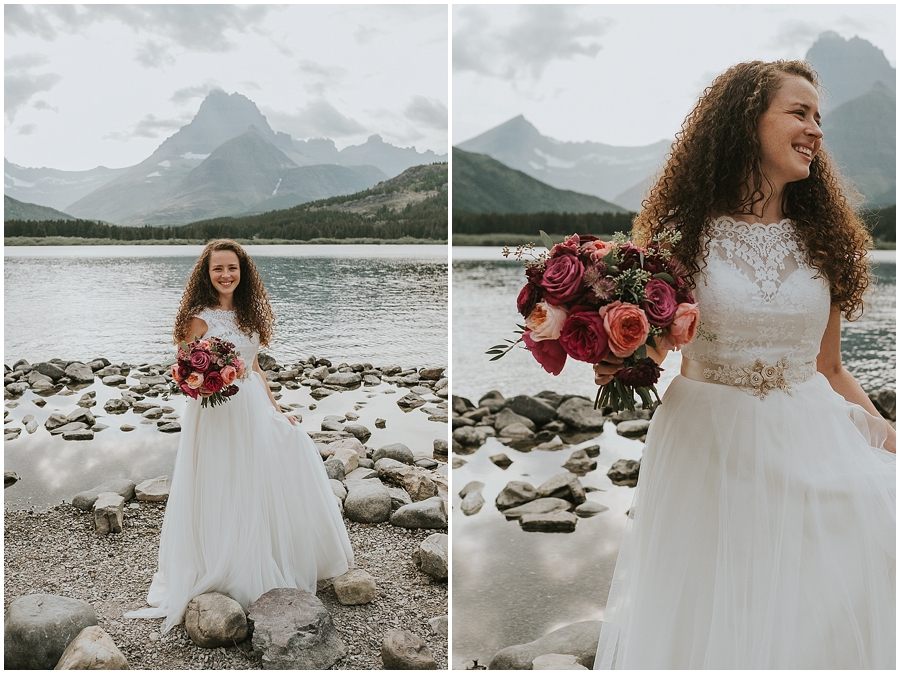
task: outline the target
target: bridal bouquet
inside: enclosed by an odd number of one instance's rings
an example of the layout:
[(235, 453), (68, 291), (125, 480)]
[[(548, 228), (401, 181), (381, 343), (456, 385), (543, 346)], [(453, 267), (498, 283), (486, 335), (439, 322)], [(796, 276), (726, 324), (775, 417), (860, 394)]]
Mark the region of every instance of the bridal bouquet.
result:
[(173, 391), (180, 391), (194, 399), (201, 398), (201, 407), (214, 406), (227, 402), (228, 398), (238, 392), (238, 386), (232, 382), (244, 375), (245, 365), (236, 352), (234, 344), (215, 337), (202, 338), (188, 343), (182, 342), (178, 344), (177, 362), (172, 367)]
[(607, 242), (590, 235), (571, 235), (555, 246), (543, 230), (540, 235), (549, 252), (535, 255), (533, 243), (521, 246), (513, 253), (505, 247), (502, 255), (524, 261), (527, 283), (518, 295), (517, 307), (526, 324), (518, 326), (521, 337), (493, 347), (487, 351), (496, 361), (521, 341), (546, 371), (557, 376), (561, 372), (568, 357), (593, 364), (599, 363), (611, 354), (625, 360), (611, 382), (599, 388), (594, 407), (610, 407), (615, 411), (634, 410), (634, 394), (638, 395), (644, 408), (652, 407), (651, 393), (659, 403), (656, 385), (662, 368), (647, 354), (647, 347), (678, 349), (692, 339), (697, 328), (698, 310), (685, 278), (688, 272), (670, 253), (665, 243), (677, 244), (679, 233), (661, 233), (645, 248), (634, 246), (620, 233)]

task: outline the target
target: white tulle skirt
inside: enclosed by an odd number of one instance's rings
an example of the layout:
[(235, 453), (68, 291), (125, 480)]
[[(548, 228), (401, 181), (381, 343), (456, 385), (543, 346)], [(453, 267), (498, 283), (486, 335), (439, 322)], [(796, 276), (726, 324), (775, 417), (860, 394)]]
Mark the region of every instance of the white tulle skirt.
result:
[(272, 588), (299, 588), (315, 593), (317, 580), (337, 576), (347, 571), (353, 560), (349, 538), (317, 448), (302, 427), (295, 427), (272, 407), (261, 376), (254, 371), (225, 405), (202, 409), (198, 401), (188, 400), (160, 541), (158, 571), (153, 577), (147, 600), (151, 607), (124, 614), (131, 618), (165, 617), (163, 632), (181, 622), (186, 605), (195, 595), (215, 591), (230, 595), (246, 609), (250, 603)]
[(792, 397), (776, 390), (762, 401), (734, 387), (676, 377), (666, 392), (647, 437), (630, 520), (627, 525), (605, 611), (595, 668), (656, 669), (846, 669), (895, 668), (895, 455), (883, 450), (884, 424), (834, 392), (823, 375), (795, 386)]

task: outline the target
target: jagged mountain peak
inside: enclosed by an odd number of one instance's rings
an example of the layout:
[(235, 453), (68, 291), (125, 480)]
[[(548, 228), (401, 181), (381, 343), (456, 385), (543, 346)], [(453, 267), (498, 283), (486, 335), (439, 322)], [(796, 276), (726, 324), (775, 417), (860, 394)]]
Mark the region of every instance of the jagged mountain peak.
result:
[(883, 52), (869, 41), (856, 36), (849, 39), (844, 38), (834, 31), (827, 31), (822, 33), (806, 54), (806, 59), (813, 65), (819, 76), (825, 91), (822, 103), (824, 108), (832, 110), (844, 103), (866, 93), (876, 81), (880, 81), (892, 91), (896, 91), (896, 69), (891, 66)]

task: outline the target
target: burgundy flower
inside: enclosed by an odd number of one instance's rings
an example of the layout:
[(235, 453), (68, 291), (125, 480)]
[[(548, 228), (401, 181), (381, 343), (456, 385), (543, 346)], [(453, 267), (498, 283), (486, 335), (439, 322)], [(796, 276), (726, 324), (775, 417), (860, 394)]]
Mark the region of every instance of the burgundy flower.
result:
[(231, 385), (224, 388), (220, 391), (221, 395), (228, 397), (235, 395), (239, 390), (237, 385)]
[(657, 254), (649, 253), (645, 255), (643, 269), (653, 274), (668, 271), (668, 260)]
[(578, 234), (574, 234), (571, 236), (566, 238), (566, 240), (553, 246), (550, 252), (550, 257), (555, 258), (564, 255), (577, 255), (581, 239)]
[(190, 367), (186, 364), (180, 363), (177, 367), (178, 380), (179, 382), (187, 379), (191, 373)]
[(182, 381), (179, 385), (182, 391), (193, 399), (197, 399), (198, 395), (199, 395), (197, 390), (192, 388), (188, 385), (186, 381)]
[(190, 364), (192, 369), (203, 374), (208, 370), (211, 363), (211, 357), (209, 353), (204, 351), (195, 351), (191, 356)]
[(224, 381), (220, 373), (216, 371), (211, 371), (206, 374), (204, 381), (204, 388), (213, 393), (220, 391), (224, 386)]
[(643, 359), (638, 360), (634, 366), (623, 368), (615, 374), (615, 378), (623, 384), (634, 387), (648, 387), (654, 385), (659, 379), (660, 373), (662, 370), (657, 363), (648, 357)]
[(570, 314), (563, 325), (560, 335), (559, 341), (566, 353), (577, 360), (592, 363), (600, 363), (610, 352), (607, 335), (599, 313), (591, 311), (581, 311)]
[(621, 270), (626, 270), (635, 267), (640, 267), (640, 259), (643, 252), (640, 248), (631, 243), (624, 243), (619, 248), (619, 253), (620, 261), (617, 266)]
[(518, 296), (517, 301), (517, 309), (522, 316), (527, 318), (541, 298), (541, 288), (530, 282), (523, 287)]
[(582, 294), (581, 280), (584, 270), (584, 264), (574, 255), (563, 255), (548, 260), (541, 282), (545, 300), (557, 305), (570, 302)]
[(667, 327), (673, 319), (678, 304), (675, 291), (669, 283), (660, 279), (653, 278), (648, 281), (645, 289), (647, 299), (641, 303), (641, 307), (644, 311), (650, 324), (659, 327)]
[(695, 300), (690, 288), (684, 279), (676, 276), (675, 278), (677, 287), (675, 293), (676, 301), (680, 304), (684, 303), (689, 304), (694, 304)]
[(544, 370), (554, 375), (560, 374), (566, 362), (567, 354), (557, 340), (543, 340), (535, 342), (530, 336), (530, 330), (526, 329), (522, 336), (524, 344)]

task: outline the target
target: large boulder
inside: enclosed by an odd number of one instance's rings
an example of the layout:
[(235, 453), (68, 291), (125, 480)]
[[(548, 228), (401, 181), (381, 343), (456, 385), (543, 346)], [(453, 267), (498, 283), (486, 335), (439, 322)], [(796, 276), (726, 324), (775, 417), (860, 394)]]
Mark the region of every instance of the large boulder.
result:
[(66, 376), (65, 370), (50, 362), (40, 362), (33, 365), (33, 369), (43, 375), (53, 380), (54, 382)]
[(503, 510), (524, 504), (539, 497), (538, 491), (535, 487), (528, 483), (523, 481), (510, 481), (497, 496), (495, 500), (495, 505), (499, 510)]
[(377, 597), (377, 587), (374, 577), (363, 569), (353, 568), (333, 580), (333, 587), (340, 603), (344, 605), (359, 605), (369, 603)]
[(341, 449), (351, 449), (357, 454), (358, 458), (366, 458), (366, 453), (365, 446), (360, 440), (354, 437), (335, 440), (327, 444), (320, 450), (320, 454), (325, 458), (333, 456), (335, 452)]
[(620, 459), (613, 463), (607, 474), (612, 483), (618, 486), (624, 486), (633, 487), (637, 486), (640, 467), (640, 460), (637, 461), (624, 459)]
[(344, 510), (346, 517), (352, 521), (364, 523), (375, 523), (387, 521), (391, 516), (391, 507), (392, 503), (390, 494), (384, 485), (377, 479), (363, 479), (344, 482), (348, 492), (344, 500)]
[(335, 629), (330, 615), (320, 600), (311, 593), (299, 589), (287, 588), (277, 588), (267, 592), (249, 606), (249, 618), (254, 624), (252, 639), (253, 650), (262, 653), (262, 668), (267, 669), (304, 669), (321, 670), (328, 669), (347, 654), (347, 649)]
[(97, 624), (97, 616), (92, 606), (87, 601), (46, 594), (33, 594), (20, 597), (11, 603), (4, 618), (4, 666), (6, 670), (25, 669), (53, 669), (70, 643), (86, 628)]
[(448, 576), (448, 551), (449, 537), (445, 534), (437, 533), (431, 535), (421, 542), (418, 549), (413, 552), (412, 559), (416, 566), (423, 572), (439, 580), (445, 580)]
[(343, 430), (348, 433), (354, 436), (359, 442), (364, 443), (371, 437), (372, 433), (367, 427), (362, 424), (356, 423), (352, 423), (348, 424), (345, 424)]
[(389, 458), (381, 458), (376, 461), (375, 469), (381, 479), (405, 489), (413, 501), (421, 501), (435, 496), (438, 492), (433, 473), (426, 469), (416, 466), (410, 466)]
[(360, 374), (352, 372), (337, 372), (326, 375), (324, 382), (327, 385), (337, 386), (347, 388), (356, 388), (360, 386), (362, 382), (362, 377)]
[(565, 499), (577, 505), (586, 501), (586, 493), (584, 488), (577, 476), (569, 472), (563, 472), (552, 477), (547, 480), (538, 487), (537, 491), (541, 497), (555, 497)]
[(354, 450), (346, 447), (341, 447), (335, 451), (331, 458), (339, 461), (343, 464), (344, 474), (347, 475), (358, 467), (359, 457), (358, 453)]
[(536, 427), (534, 422), (528, 418), (506, 408), (497, 414), (494, 418), (494, 427), (497, 431), (501, 431), (508, 426), (518, 423), (524, 426), (530, 431), (534, 431)]
[(112, 479), (95, 488), (78, 493), (72, 500), (72, 505), (82, 510), (88, 511), (92, 509), (99, 494), (103, 492), (113, 492), (118, 494), (126, 501), (134, 498), (136, 485), (133, 481), (126, 479)]
[(135, 496), (138, 501), (158, 502), (167, 501), (171, 487), (171, 479), (167, 476), (156, 477), (142, 482), (135, 487)]
[(66, 648), (55, 667), (56, 670), (129, 670), (128, 662), (109, 635), (97, 625), (84, 628)]
[(447, 516), (446, 504), (442, 498), (436, 496), (431, 498), (399, 508), (390, 517), (391, 524), (406, 528), (424, 528), (428, 529), (437, 528), (446, 528), (448, 523)]
[(249, 628), (243, 608), (237, 601), (227, 595), (216, 592), (211, 592), (193, 597), (187, 605), (184, 616), (185, 629), (195, 645), (206, 648), (227, 647), (243, 641), (249, 636)]
[(77, 362), (73, 362), (68, 365), (64, 371), (65, 375), (73, 382), (77, 384), (86, 383), (92, 383), (94, 379), (94, 372), (88, 365)]
[(400, 443), (394, 443), (376, 449), (372, 458), (376, 463), (383, 458), (388, 458), (406, 464), (413, 464), (415, 460), (412, 450), (404, 444)]
[(557, 417), (569, 426), (579, 431), (602, 431), (605, 419), (600, 409), (594, 410), (593, 402), (585, 398), (576, 396), (568, 399), (561, 403), (557, 410)]
[(506, 408), (522, 416), (526, 417), (539, 426), (555, 419), (557, 415), (557, 410), (545, 401), (538, 398), (525, 395), (519, 395), (506, 399)]
[(587, 668), (592, 668), (599, 639), (601, 621), (583, 621), (560, 628), (534, 641), (525, 644), (512, 646), (503, 649), (492, 657), (488, 669), (525, 670), (532, 669), (533, 660), (540, 655), (551, 654), (570, 654), (576, 656), (578, 663)]
[(408, 630), (392, 629), (386, 633), (383, 639), (381, 652), (382, 656), (383, 668), (387, 670), (424, 670), (437, 669), (437, 665), (430, 649), (422, 639)]

